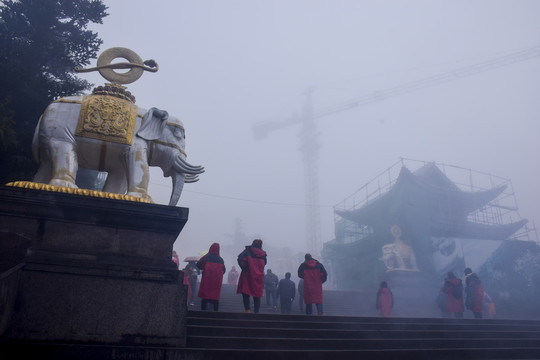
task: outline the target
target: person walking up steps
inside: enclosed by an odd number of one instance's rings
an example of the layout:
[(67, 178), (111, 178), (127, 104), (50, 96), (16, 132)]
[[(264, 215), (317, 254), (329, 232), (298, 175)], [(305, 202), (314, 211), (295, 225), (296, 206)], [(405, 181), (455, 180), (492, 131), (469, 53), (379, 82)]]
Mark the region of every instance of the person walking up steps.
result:
[(466, 300), (465, 304), (466, 308), (472, 311), (475, 318), (479, 319), (483, 319), (482, 313), (483, 309), (484, 297), (484, 291), (481, 282), (479, 278), (470, 268), (466, 268), (464, 271), (466, 278), (465, 282), (466, 286), (465, 288)]
[(300, 313), (303, 314), (304, 312), (304, 280), (300, 278), (298, 284), (298, 301)]
[(238, 255), (237, 262), (241, 269), (241, 273), (239, 279), (237, 289), (237, 293), (242, 295), (245, 311), (249, 313), (251, 312), (250, 305), (250, 297), (253, 297), (254, 308), (254, 312), (258, 313), (260, 309), (260, 300), (263, 295), (264, 279), (264, 268), (267, 262), (267, 254), (262, 248), (263, 243), (261, 239), (254, 239), (251, 246), (246, 246), (244, 250)]
[(277, 276), (273, 273), (271, 269), (267, 269), (267, 273), (264, 278), (264, 287), (266, 295), (266, 304), (268, 308), (273, 310), (277, 310), (277, 288), (279, 280)]
[(296, 289), (295, 288), (295, 283), (290, 279), (292, 274), (288, 271), (285, 275), (285, 279), (280, 279), (277, 290), (277, 297), (279, 298), (281, 307), (281, 314), (291, 314), (291, 306), (293, 301), (294, 301)]
[(390, 317), (393, 306), (393, 295), (390, 289), (389, 289), (386, 281), (382, 281), (378, 290), (376, 298), (376, 309), (380, 311), (381, 316), (386, 317)]
[(446, 309), (449, 313), (453, 313), (455, 318), (463, 318), (464, 307), (463, 296), (463, 287), (461, 279), (456, 278), (455, 274), (452, 272), (448, 272), (447, 277), (445, 280), (443, 287), (443, 291), (446, 295)]
[(322, 285), (327, 279), (327, 273), (322, 263), (312, 258), (311, 254), (307, 253), (305, 256), (305, 261), (298, 267), (298, 277), (304, 280), (304, 301), (306, 305), (306, 314), (311, 315), (312, 313), (312, 305), (315, 304), (317, 308), (318, 315), (323, 315), (323, 296)]
[(228, 284), (235, 285), (236, 285), (238, 280), (239, 274), (237, 271), (235, 266), (232, 266), (232, 267), (228, 274)]
[(202, 275), (198, 293), (198, 295), (201, 299), (201, 310), (206, 310), (208, 302), (213, 304), (214, 311), (218, 311), (220, 295), (223, 281), (223, 276), (226, 271), (223, 258), (220, 255), (220, 245), (217, 243), (213, 243), (210, 247), (208, 253), (201, 258), (196, 264), (197, 267), (202, 270)]

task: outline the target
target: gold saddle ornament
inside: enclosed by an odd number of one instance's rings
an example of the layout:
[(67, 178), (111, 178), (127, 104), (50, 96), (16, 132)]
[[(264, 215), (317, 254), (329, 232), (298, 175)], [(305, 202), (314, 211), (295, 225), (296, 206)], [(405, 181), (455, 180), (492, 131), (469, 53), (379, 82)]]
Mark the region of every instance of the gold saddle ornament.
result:
[(75, 135), (105, 141), (131, 145), (133, 139), (134, 131), (137, 115), (137, 106), (126, 100), (117, 97), (106, 95), (91, 95), (83, 97), (82, 104)]

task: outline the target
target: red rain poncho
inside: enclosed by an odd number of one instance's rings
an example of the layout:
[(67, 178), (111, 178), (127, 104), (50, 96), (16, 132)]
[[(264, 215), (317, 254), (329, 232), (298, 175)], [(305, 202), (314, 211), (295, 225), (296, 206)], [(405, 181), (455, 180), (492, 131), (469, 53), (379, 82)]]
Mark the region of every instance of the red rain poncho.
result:
[(198, 293), (198, 297), (204, 299), (219, 300), (223, 279), (223, 275), (225, 272), (225, 267), (223, 259), (219, 256), (220, 247), (218, 243), (213, 243), (210, 247), (209, 252), (205, 255), (197, 262), (196, 266), (202, 270), (202, 275)]
[(327, 279), (327, 273), (323, 265), (315, 259), (310, 259), (301, 264), (298, 270), (298, 277), (304, 279), (304, 304), (323, 304), (323, 296), (322, 285)]
[(253, 246), (246, 246), (245, 250), (238, 255), (238, 263), (241, 268), (241, 272), (238, 283), (237, 292), (260, 298), (263, 296), (264, 278), (264, 268), (266, 264), (266, 252), (263, 250)]
[(237, 284), (239, 274), (236, 269), (235, 266), (232, 266), (232, 268), (229, 272), (228, 277), (228, 284)]
[(483, 311), (484, 293), (483, 287), (480, 280), (476, 274), (472, 273), (466, 277), (466, 286), (465, 290), (466, 296), (466, 308), (472, 311), (480, 313)]
[[(462, 285), (462, 281), (457, 278), (450, 278), (445, 280), (444, 291), (446, 295), (446, 308), (448, 312), (455, 313), (460, 313), (464, 312), (463, 290)], [(461, 291), (461, 296), (455, 296), (455, 295)], [(457, 287), (456, 294), (454, 292), (455, 287), (456, 289)]]
[(380, 287), (377, 294), (376, 307), (380, 312), (382, 317), (388, 317), (391, 315), (391, 311), (393, 306), (393, 297), (392, 293), (389, 288), (386, 288)]

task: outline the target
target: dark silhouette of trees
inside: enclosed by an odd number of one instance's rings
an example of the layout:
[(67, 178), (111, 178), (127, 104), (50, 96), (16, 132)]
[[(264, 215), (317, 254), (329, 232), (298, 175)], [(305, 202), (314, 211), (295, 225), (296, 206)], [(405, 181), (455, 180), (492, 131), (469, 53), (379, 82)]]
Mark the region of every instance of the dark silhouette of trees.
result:
[(102, 23), (102, 19), (107, 16), (106, 7), (101, 0), (2, 0), (0, 4), (0, 184), (18, 180), (31, 180), (37, 168), (31, 153), (31, 143), (35, 127), (41, 113), (50, 102), (60, 97), (77, 94), (89, 88), (93, 85), (77, 77), (73, 68), (88, 65), (91, 59), (97, 57), (97, 53), (102, 42), (97, 33), (87, 29), (89, 23)]

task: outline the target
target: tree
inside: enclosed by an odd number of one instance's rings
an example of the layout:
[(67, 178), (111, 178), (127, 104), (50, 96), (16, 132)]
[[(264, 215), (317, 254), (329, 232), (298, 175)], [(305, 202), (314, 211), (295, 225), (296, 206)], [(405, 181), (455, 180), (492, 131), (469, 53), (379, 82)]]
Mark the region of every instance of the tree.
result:
[(31, 180), (36, 170), (36, 165), (32, 158), (31, 145), (34, 130), (41, 113), (50, 102), (60, 97), (79, 94), (93, 85), (75, 76), (74, 68), (88, 65), (91, 59), (97, 57), (97, 53), (102, 42), (97, 33), (87, 29), (88, 23), (102, 23), (103, 17), (107, 16), (106, 7), (101, 0), (2, 0), (0, 4), (0, 170), (0, 184), (17, 180)]

